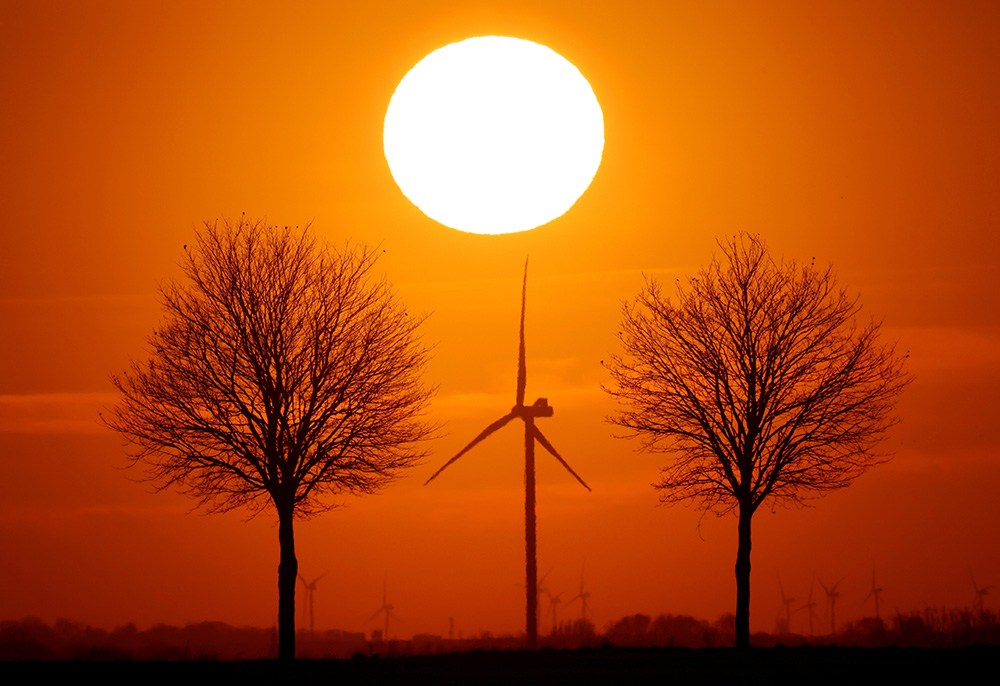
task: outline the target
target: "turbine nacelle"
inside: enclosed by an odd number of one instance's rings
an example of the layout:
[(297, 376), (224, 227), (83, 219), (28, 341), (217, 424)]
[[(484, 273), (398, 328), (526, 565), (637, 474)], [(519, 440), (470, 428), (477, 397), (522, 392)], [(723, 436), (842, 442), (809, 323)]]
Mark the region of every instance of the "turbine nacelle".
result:
[(549, 405), (546, 398), (539, 398), (531, 406), (515, 405), (510, 414), (524, 419), (539, 417), (551, 417), (554, 413), (554, 408)]

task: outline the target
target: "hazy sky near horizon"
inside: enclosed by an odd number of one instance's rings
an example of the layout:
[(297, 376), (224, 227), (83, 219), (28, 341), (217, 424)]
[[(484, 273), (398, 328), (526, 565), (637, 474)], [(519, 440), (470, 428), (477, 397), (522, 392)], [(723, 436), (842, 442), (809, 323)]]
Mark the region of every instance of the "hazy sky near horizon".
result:
[[(646, 274), (671, 285), (710, 261), (720, 236), (758, 231), (776, 257), (828, 265), (909, 358), (914, 380), (899, 404), (901, 420), (884, 445), (896, 458), (808, 508), (759, 512), (754, 521), (751, 628), (771, 631), (781, 605), (777, 578), (801, 602), (814, 578), (842, 582), (838, 622), (874, 612), (864, 601), (875, 565), (884, 611), (972, 604), (971, 570), (980, 585), (1000, 583), (1000, 430), (1000, 311), (995, 268), (1000, 254), (1000, 5), (994, 2), (400, 2), (61, 3), (0, 1), (0, 199), (6, 212), (0, 247), (0, 619), (65, 617), (102, 626), (222, 620), (231, 624), (270, 625), (277, 613), (277, 530), (272, 518), (191, 513), (193, 501), (131, 481), (121, 439), (98, 424), (97, 413), (116, 401), (108, 375), (147, 353), (144, 340), (159, 320), (158, 284), (180, 277), (178, 262), (203, 221), (246, 214), (284, 225), (306, 225), (334, 245), (356, 240), (383, 247), (379, 267), (413, 311), (430, 313), (422, 333), (434, 350), (425, 380), (438, 388), (430, 416), (444, 426), (428, 460), (377, 496), (344, 499), (345, 507), (297, 525), (299, 568), (308, 579), (327, 571), (316, 592), (316, 627), (370, 632), (386, 578), (401, 635), (447, 632), (450, 615), (463, 633), (523, 631), (523, 455), (518, 427), (506, 427), (424, 488), (425, 478), (514, 402), (521, 269), (530, 253), (527, 319), (528, 400), (546, 396), (556, 411), (540, 428), (594, 491), (588, 494), (549, 456), (539, 453), (538, 564), (551, 590), (576, 595), (583, 570), (596, 625), (633, 613), (684, 613), (712, 619), (735, 609), (736, 518), (701, 517), (696, 508), (658, 507), (652, 484), (669, 455), (639, 454), (603, 420), (615, 407), (602, 390), (624, 299), (635, 297)], [(575, 64), (589, 81), (605, 113), (604, 159), (590, 188), (567, 214), (538, 229), (514, 235), (478, 236), (451, 230), (423, 216), (396, 188), (382, 152), (382, 120), (396, 84), (421, 57), (448, 43), (479, 35), (509, 35), (545, 44)], [(798, 613), (791, 628), (806, 631), (806, 613)]]

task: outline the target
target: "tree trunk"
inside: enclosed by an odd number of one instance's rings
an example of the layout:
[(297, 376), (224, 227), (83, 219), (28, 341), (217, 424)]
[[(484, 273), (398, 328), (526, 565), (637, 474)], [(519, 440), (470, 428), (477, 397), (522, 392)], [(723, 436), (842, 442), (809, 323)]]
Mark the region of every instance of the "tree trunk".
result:
[(750, 611), (750, 583), (751, 523), (752, 511), (749, 505), (741, 504), (739, 508), (738, 541), (738, 550), (735, 571), (737, 586), (737, 593), (735, 631), (735, 644), (737, 648), (748, 648), (750, 644), (749, 619)]
[(525, 421), (525, 523), (526, 551), (526, 646), (529, 651), (537, 648), (537, 618), (538, 600), (537, 577), (536, 540), (535, 496), (534, 449), (533, 420), (529, 416)]
[(279, 641), (278, 658), (282, 661), (293, 661), (295, 657), (295, 586), (298, 573), (294, 542), (293, 523), (294, 508), (289, 506), (278, 506), (280, 558), (278, 573), (279, 605), (278, 616)]

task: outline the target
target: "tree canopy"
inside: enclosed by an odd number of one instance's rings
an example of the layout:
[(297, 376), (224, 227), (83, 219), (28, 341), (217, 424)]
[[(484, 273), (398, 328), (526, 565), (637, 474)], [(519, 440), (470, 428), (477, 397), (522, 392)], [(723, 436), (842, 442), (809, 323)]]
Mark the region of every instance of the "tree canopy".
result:
[(695, 499), (705, 508), (721, 514), (736, 508), (738, 498), (747, 498), (754, 509), (769, 499), (794, 502), (850, 484), (862, 471), (886, 458), (876, 449), (886, 430), (897, 421), (891, 411), (908, 378), (893, 345), (881, 342), (879, 322), (858, 323), (859, 302), (838, 286), (832, 268), (821, 270), (794, 262), (774, 263), (759, 236), (744, 235), (722, 245), (723, 256), (679, 288), (676, 304), (663, 294), (661, 286), (651, 278), (634, 302), (625, 303), (620, 338), (625, 354), (612, 356), (610, 368), (615, 385), (607, 390), (625, 406), (611, 420), (641, 440), (643, 449), (671, 453), (658, 487), (665, 502)]

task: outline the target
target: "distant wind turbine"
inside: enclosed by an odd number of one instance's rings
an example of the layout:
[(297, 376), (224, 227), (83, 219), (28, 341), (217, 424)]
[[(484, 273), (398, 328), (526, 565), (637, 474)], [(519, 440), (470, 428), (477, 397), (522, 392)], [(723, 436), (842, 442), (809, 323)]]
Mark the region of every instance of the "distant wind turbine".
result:
[(551, 632), (554, 636), (558, 628), (558, 622), (557, 617), (558, 607), (561, 603), (561, 597), (565, 592), (561, 592), (554, 595), (550, 593), (547, 593), (549, 601), (548, 608), (551, 615)]
[(810, 587), (808, 598), (806, 603), (802, 605), (800, 609), (806, 609), (808, 613), (809, 628), (810, 636), (814, 636), (814, 621), (816, 617), (815, 606), (816, 608), (817, 603), (813, 601), (813, 594), (815, 583), (815, 573), (814, 575)]
[(524, 423), (525, 465), (525, 527), (526, 549), (526, 642), (528, 649), (537, 649), (537, 630), (538, 626), (537, 609), (537, 570), (535, 492), (535, 445), (536, 441), (559, 461), (587, 490), (592, 490), (558, 453), (535, 425), (535, 418), (552, 416), (554, 411), (545, 398), (538, 398), (530, 407), (524, 404), (526, 380), (525, 321), (527, 268), (528, 264), (526, 259), (522, 292), (516, 398), (516, 402), (510, 412), (491, 424), (428, 479), (425, 485), (429, 483), (445, 469), (483, 440), (516, 418), (520, 418)]
[[(535, 599), (536, 617), (537, 615), (541, 596), (544, 592), (546, 596), (551, 598), (551, 594), (545, 581), (552, 572), (550, 568), (537, 582), (535, 594)], [(527, 585), (518, 584), (519, 587), (527, 588)]]
[(831, 635), (835, 633), (835, 604), (840, 595), (837, 589), (844, 579), (842, 577), (837, 583), (828, 588), (820, 578), (819, 582), (821, 586), (827, 594), (829, 611), (831, 623), (830, 632)]
[[(536, 585), (535, 599), (536, 615), (539, 611), (540, 605), (540, 599), (542, 594), (551, 597), (550, 592), (546, 583), (546, 578), (551, 574), (552, 570), (551, 569), (539, 578)], [(523, 589), (527, 588), (526, 584), (517, 583), (516, 586)]]
[(579, 593), (566, 603), (567, 607), (578, 600), (581, 602), (581, 616), (583, 621), (587, 622), (588, 600), (591, 594), (587, 591), (585, 591), (583, 570), (581, 568), (580, 587)]
[(978, 614), (983, 614), (985, 603), (985, 597), (994, 586), (993, 584), (983, 587), (979, 587), (974, 578), (971, 567), (970, 569), (970, 576), (975, 592), (975, 596), (974, 607)]
[(398, 617), (392, 612), (395, 607), (387, 602), (387, 583), (384, 578), (383, 591), (383, 601), (382, 605), (367, 621), (373, 620), (380, 614), (384, 613), (384, 626), (383, 641), (389, 641), (389, 623), (390, 617), (394, 620), (399, 621)]
[(796, 599), (795, 597), (786, 597), (780, 578), (780, 575), (778, 575), (779, 588), (781, 595), (785, 613), (784, 633), (790, 633), (790, 625), (791, 609)]
[(314, 594), (316, 587), (318, 581), (329, 572), (327, 571), (309, 582), (299, 573), (298, 577), (304, 586), (306, 593), (306, 600), (309, 609), (310, 633), (315, 633), (314, 624)]
[(873, 562), (872, 587), (864, 601), (866, 603), (869, 598), (874, 598), (875, 610), (875, 615), (877, 620), (881, 621), (879, 606), (880, 596), (883, 591), (883, 588), (877, 586), (875, 572), (875, 567)]

